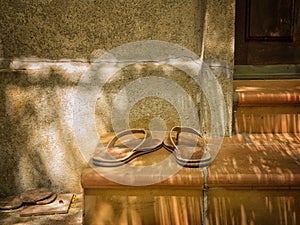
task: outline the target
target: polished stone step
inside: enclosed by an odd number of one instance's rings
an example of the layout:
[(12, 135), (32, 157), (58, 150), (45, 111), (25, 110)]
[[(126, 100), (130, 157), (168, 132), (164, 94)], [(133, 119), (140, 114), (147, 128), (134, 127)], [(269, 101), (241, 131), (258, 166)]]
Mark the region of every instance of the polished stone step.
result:
[(237, 80), (233, 81), (235, 94), (234, 99), (234, 132), (240, 133), (245, 132), (250, 133), (279, 132), (289, 133), (294, 132), (300, 132), (300, 79), (284, 79), (282, 80)]
[[(208, 168), (208, 187), (244, 188), (248, 189), (259, 188), (269, 188), (296, 189), (300, 187), (300, 135), (291, 133), (287, 134), (249, 134), (245, 133), (235, 135), (231, 137), (225, 137), (217, 155), (213, 162)], [(148, 184), (142, 188), (203, 188), (203, 174), (201, 168), (181, 168), (174, 174), (170, 173), (177, 165), (174, 157), (166, 149), (162, 148), (154, 152), (139, 157), (130, 162), (129, 165), (137, 167), (154, 165), (152, 170), (147, 173), (140, 173), (129, 170), (124, 166), (102, 170), (100, 167), (88, 168), (83, 171), (81, 180), (82, 186), (85, 190), (109, 188), (127, 188), (136, 185), (126, 185), (126, 181), (130, 179), (137, 182), (144, 182)], [(162, 164), (162, 160), (168, 160), (168, 164)], [(155, 182), (161, 178), (162, 182)], [(209, 148), (214, 147), (212, 143)]]
[[(104, 223), (119, 224), (138, 224), (151, 225), (188, 224), (192, 225), (205, 224), (270, 224), (279, 225), (298, 224), (300, 220), (300, 210), (299, 206), (300, 196), (300, 134), (288, 133), (272, 134), (274, 133), (252, 134), (243, 133), (224, 138), (219, 152), (212, 164), (208, 168), (208, 189), (204, 189), (203, 174), (200, 168), (182, 168), (176, 173), (160, 183), (153, 183), (146, 186), (124, 185), (110, 179), (92, 168), (87, 168), (83, 171), (81, 180), (84, 191), (84, 224), (95, 224), (99, 225)], [(138, 179), (142, 176), (146, 180), (150, 181), (155, 177), (167, 174), (168, 168), (157, 165), (157, 172), (145, 174), (127, 174), (124, 166), (116, 170), (107, 168), (111, 173), (118, 174), (113, 177), (121, 180)], [(162, 148), (154, 152), (135, 159), (129, 164), (137, 166), (150, 165), (172, 156), (169, 152)], [(176, 164), (175, 160), (171, 161), (170, 169)]]

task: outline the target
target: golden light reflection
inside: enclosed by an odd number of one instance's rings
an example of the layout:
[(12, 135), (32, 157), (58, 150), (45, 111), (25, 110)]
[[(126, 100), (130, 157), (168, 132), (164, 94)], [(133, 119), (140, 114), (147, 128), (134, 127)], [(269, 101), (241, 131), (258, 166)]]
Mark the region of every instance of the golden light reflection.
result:
[(106, 224), (125, 225), (141, 225), (197, 225), (201, 224), (214, 225), (230, 225), (234, 224), (239, 225), (264, 224), (287, 225), (296, 225), (300, 214), (298, 202), (300, 195), (299, 191), (287, 192), (289, 191), (255, 190), (238, 190), (212, 189), (208, 195), (207, 203), (208, 207), (207, 217), (202, 220), (202, 200), (201, 192), (195, 193), (191, 196), (176, 195), (179, 193), (174, 192), (169, 195), (159, 195), (165, 193), (163, 190), (153, 192), (153, 196), (140, 192), (137, 196), (135, 190), (129, 191), (124, 195), (114, 195), (110, 199), (105, 192), (98, 196), (87, 196), (90, 204), (94, 201), (93, 208), (89, 207), (90, 211), (86, 211), (87, 224), (98, 225)]

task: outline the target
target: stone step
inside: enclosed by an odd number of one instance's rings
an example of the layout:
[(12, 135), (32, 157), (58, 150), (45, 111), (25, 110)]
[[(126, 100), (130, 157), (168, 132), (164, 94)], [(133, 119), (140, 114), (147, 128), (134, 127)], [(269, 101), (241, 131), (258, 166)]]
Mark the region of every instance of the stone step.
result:
[(234, 119), (235, 123), (234, 128), (236, 132), (240, 133), (245, 132), (249, 133), (268, 132), (280, 132), (285, 133), (296, 132), (300, 132), (300, 79), (286, 79), (284, 80), (234, 80)]
[[(81, 182), (84, 192), (84, 224), (89, 224), (102, 218), (109, 222), (110, 215), (114, 216), (113, 211), (118, 215), (130, 212), (136, 219), (138, 215), (147, 222), (143, 223), (148, 225), (157, 224), (206, 224), (200, 221), (205, 219), (210, 224), (297, 224), (300, 213), (299, 205), (300, 195), (300, 134), (248, 134), (244, 133), (224, 138), (219, 152), (212, 164), (208, 168), (208, 189), (203, 189), (204, 179), (202, 171), (198, 168), (182, 168), (167, 179), (162, 182), (139, 186), (138, 180), (151, 181), (158, 177), (163, 177), (169, 172), (168, 167), (173, 167), (176, 162), (170, 152), (162, 148), (156, 151), (133, 160), (129, 165), (136, 165), (135, 170), (129, 170), (124, 166), (116, 169), (108, 168), (99, 174), (92, 168), (87, 168), (82, 172)], [(151, 165), (154, 161), (159, 162), (146, 173), (139, 172), (144, 166)], [(131, 180), (135, 185), (128, 186), (118, 182)], [(171, 159), (167, 165), (158, 164), (167, 157)], [(107, 174), (114, 175), (115, 180), (111, 180)]]
[[(238, 134), (224, 139), (219, 152), (215, 159), (208, 168), (208, 186), (212, 187), (253, 189), (257, 188), (262, 189), (278, 188), (285, 189), (296, 189), (300, 187), (300, 136), (296, 134)], [(142, 174), (134, 173), (130, 173), (125, 167), (115, 168), (108, 168), (105, 172), (114, 174), (114, 182), (107, 176), (103, 170), (97, 171), (92, 168), (88, 168), (83, 171), (81, 182), (86, 193), (92, 190), (99, 189), (120, 189), (133, 188), (122, 184), (126, 180), (142, 180), (152, 183), (141, 188), (173, 188), (193, 189), (203, 187), (203, 172), (198, 168), (182, 168), (176, 173), (161, 182), (155, 183), (155, 178), (166, 176), (175, 165), (176, 167), (176, 162), (167, 150), (161, 149), (133, 160), (129, 165), (136, 165), (140, 166), (147, 165), (155, 160), (159, 162), (167, 157), (171, 158), (168, 165), (171, 167), (156, 165), (157, 171), (149, 174), (144, 173)], [(135, 186), (136, 189), (141, 187)]]

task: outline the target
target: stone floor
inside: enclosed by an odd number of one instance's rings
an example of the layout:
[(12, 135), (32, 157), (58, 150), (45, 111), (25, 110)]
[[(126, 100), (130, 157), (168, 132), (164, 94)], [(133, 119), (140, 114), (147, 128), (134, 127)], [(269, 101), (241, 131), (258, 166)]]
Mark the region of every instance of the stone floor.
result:
[[(278, 215), (289, 213), (286, 209), (281, 207), (283, 201), (286, 206), (291, 208), (292, 215), (284, 222), (280, 222), (284, 217), (275, 220), (270, 224), (298, 224), (300, 217), (298, 204), (300, 197), (300, 134), (293, 133), (269, 134), (251, 134), (243, 133), (223, 140), (221, 149), (213, 163), (208, 169), (209, 175), (208, 184), (210, 188), (208, 192), (209, 196), (208, 209), (215, 208), (216, 201), (226, 200), (229, 208), (234, 208), (239, 216), (243, 213), (250, 218), (254, 210), (259, 221), (252, 218), (257, 223), (266, 217), (257, 211), (251, 205), (247, 205), (248, 199), (253, 198), (243, 191), (236, 200), (237, 191), (230, 191), (232, 187), (245, 189), (254, 192), (253, 196), (258, 196), (257, 198), (264, 210), (269, 210), (268, 205), (264, 205), (267, 198), (274, 205), (278, 206)], [(126, 189), (124, 193), (119, 191), (125, 188), (120, 184), (109, 181), (89, 169), (83, 171), (82, 182), (86, 198), (91, 203), (105, 198), (108, 202), (112, 201), (111, 207), (101, 207), (97, 204), (86, 204), (87, 208), (91, 208), (92, 215), (94, 215), (95, 207), (101, 208), (96, 220), (102, 219), (99, 223), (95, 223), (95, 218), (92, 224), (105, 224), (100, 222), (108, 216), (101, 213), (108, 209), (118, 210), (118, 215), (125, 224), (131, 211), (124, 214), (123, 211), (128, 208), (128, 204), (136, 210), (146, 213), (141, 219), (146, 218), (155, 213), (166, 213), (159, 216), (164, 217), (173, 213), (173, 208), (178, 211), (185, 210), (179, 207), (183, 199), (186, 204), (192, 200), (200, 210), (202, 199), (199, 195), (199, 190), (203, 185), (202, 172), (198, 169), (184, 168), (166, 181), (153, 185), (155, 192), (147, 192), (143, 186), (141, 193), (130, 192)], [(67, 214), (58, 214), (43, 216), (20, 217), (20, 210), (0, 211), (0, 224), (7, 225), (15, 224), (22, 225), (70, 224), (74, 225), (83, 223), (83, 194), (76, 194)], [(154, 160), (159, 160), (163, 157), (167, 157), (171, 154), (163, 148), (153, 153), (136, 158), (131, 164), (149, 163)], [(219, 218), (219, 211), (208, 211), (208, 216), (211, 216), (211, 222)], [(186, 188), (197, 187), (194, 191), (196, 197), (189, 198), (193, 190), (186, 192)], [(111, 200), (110, 194), (104, 194), (105, 192), (109, 193), (114, 190), (115, 199)], [(241, 218), (234, 218), (238, 224), (242, 224)], [(180, 193), (172, 197), (172, 193), (177, 189)], [(164, 205), (168, 205), (169, 211), (164, 212)], [(276, 192), (262, 191), (269, 188)], [(144, 201), (149, 202), (145, 210)], [(151, 224), (147, 221), (140, 224)], [(201, 218), (201, 214), (197, 214), (197, 218)], [(85, 212), (85, 219), (89, 214)], [(281, 191), (275, 191), (280, 187)], [(268, 215), (272, 219), (273, 214)], [(131, 200), (135, 202), (132, 206)], [(152, 195), (147, 197), (147, 193)], [(240, 208), (242, 204), (245, 208)], [(198, 219), (193, 224), (197, 224)], [(164, 191), (168, 194), (163, 195)]]
[(21, 217), (20, 214), (22, 207), (18, 209), (14, 210), (0, 210), (0, 224), (3, 225), (77, 225), (82, 224), (83, 206), (83, 195), (81, 194), (74, 194), (73, 200), (70, 206), (69, 210), (67, 214), (61, 214), (43, 215), (39, 216)]

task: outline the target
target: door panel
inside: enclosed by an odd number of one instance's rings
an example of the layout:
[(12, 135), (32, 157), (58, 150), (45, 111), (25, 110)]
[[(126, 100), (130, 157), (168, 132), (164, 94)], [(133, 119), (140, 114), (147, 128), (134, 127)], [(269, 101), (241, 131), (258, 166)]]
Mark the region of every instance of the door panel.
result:
[(299, 4), (300, 0), (236, 0), (236, 32), (235, 65), (250, 65), (283, 64), (300, 64), (300, 37), (299, 20), (300, 16), (299, 11)]

